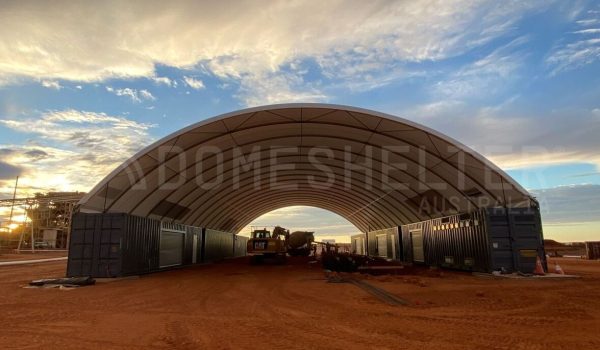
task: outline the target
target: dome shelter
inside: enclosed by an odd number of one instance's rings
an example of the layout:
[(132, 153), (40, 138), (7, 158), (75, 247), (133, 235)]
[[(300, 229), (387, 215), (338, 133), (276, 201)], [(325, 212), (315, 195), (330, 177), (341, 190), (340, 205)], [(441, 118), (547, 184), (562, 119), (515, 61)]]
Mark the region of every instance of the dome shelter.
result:
[[(427, 237), (446, 234), (445, 240), (453, 240), (447, 231), (489, 226), (490, 218), (506, 218), (506, 231), (500, 242), (493, 243), (487, 228), (482, 234), (487, 237), (480, 249), (488, 248), (491, 256), (495, 245), (504, 248), (517, 266), (520, 251), (527, 250), (529, 255), (543, 256), (539, 210), (536, 200), (513, 179), (484, 157), (456, 140), (419, 124), (387, 114), (353, 107), (321, 104), (286, 104), (251, 108), (218, 116), (190, 126), (160, 140), (142, 150), (106, 177), (79, 202), (79, 215), (110, 215), (120, 214), (152, 220), (162, 226), (194, 227), (232, 234), (234, 242), (238, 232), (260, 215), (286, 206), (299, 205), (318, 207), (339, 214), (365, 234), (364, 251), (372, 255), (389, 255), (389, 258), (428, 263), (427, 252), (436, 244)], [(516, 216), (526, 223), (529, 243), (527, 249), (513, 244), (506, 245), (521, 230), (509, 229)], [(432, 229), (422, 229), (424, 258), (417, 261), (421, 254), (412, 250), (411, 233), (418, 224)], [(468, 267), (471, 256), (459, 253), (460, 267)], [(456, 249), (464, 251), (460, 246), (469, 246), (467, 234)], [(73, 220), (73, 244), (79, 244), (75, 236), (77, 220)], [(488, 261), (481, 269), (490, 270), (498, 266)], [(439, 220), (452, 221), (452, 227), (443, 223)]]

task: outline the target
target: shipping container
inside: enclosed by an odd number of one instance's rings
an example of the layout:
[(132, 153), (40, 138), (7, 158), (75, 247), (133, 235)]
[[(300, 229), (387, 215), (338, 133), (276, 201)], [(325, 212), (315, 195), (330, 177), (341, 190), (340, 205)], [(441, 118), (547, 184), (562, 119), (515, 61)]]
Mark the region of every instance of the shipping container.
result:
[(585, 242), (587, 259), (600, 259), (600, 241), (587, 241), (589, 242)]
[(247, 237), (235, 235), (234, 238), (235, 243), (234, 248), (234, 255), (235, 257), (239, 257), (246, 256), (247, 254), (247, 245), (249, 238)]
[(212, 262), (221, 260), (226, 258), (230, 258), (234, 256), (234, 240), (235, 234), (211, 229), (203, 229), (203, 235), (204, 249), (202, 254), (203, 258), (203, 262)]
[(168, 223), (121, 213), (74, 213), (72, 220), (72, 227), (67, 268), (67, 276), (72, 277), (77, 276), (110, 277), (144, 274), (189, 264), (201, 262), (202, 240), (202, 229), (178, 224)]
[[(502, 270), (509, 272), (520, 271), (529, 274), (534, 270), (537, 257), (542, 260), (543, 265), (546, 266), (539, 208), (491, 208), (464, 214), (460, 214), (404, 225), (399, 228), (369, 232), (367, 236), (368, 255), (388, 257), (396, 255), (394, 259), (410, 263), (420, 264), (472, 271), (487, 272)], [(397, 243), (393, 242), (389, 237), (397, 237)]]
[(386, 229), (367, 232), (367, 247), (368, 255), (372, 256), (381, 257), (387, 259), (398, 260), (402, 260), (402, 256), (401, 243), (399, 235), (399, 227), (393, 227)]
[(365, 255), (367, 254), (366, 245), (366, 235), (364, 234), (357, 234), (359, 235), (355, 235), (351, 236), (351, 252), (352, 254)]

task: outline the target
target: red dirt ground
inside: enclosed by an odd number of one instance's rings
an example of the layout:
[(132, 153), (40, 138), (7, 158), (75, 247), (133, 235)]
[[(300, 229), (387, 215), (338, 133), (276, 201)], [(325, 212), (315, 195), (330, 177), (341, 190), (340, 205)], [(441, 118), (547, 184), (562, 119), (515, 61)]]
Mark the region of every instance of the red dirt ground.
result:
[(444, 271), (441, 276), (431, 273), (409, 276), (369, 277), (367, 281), (409, 301), (411, 306), (389, 306), (351, 284), (327, 283), (320, 268), (301, 263), (279, 266), (248, 266), (244, 260), (188, 268), (70, 290), (22, 288), (32, 279), (64, 276), (65, 261), (23, 266), (0, 267), (1, 349), (260, 349), (515, 349), (600, 349), (600, 261), (560, 260), (560, 264), (567, 273), (581, 274), (581, 279), (518, 280), (481, 278), (464, 273)]

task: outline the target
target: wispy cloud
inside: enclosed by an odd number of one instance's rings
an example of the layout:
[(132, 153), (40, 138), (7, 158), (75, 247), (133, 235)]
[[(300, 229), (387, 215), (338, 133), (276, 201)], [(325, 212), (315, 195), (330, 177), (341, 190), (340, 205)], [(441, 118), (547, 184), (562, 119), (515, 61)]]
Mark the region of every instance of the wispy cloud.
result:
[(184, 76), (184, 80), (187, 85), (192, 88), (198, 90), (206, 88), (202, 80), (192, 77), (188, 76)]
[(41, 83), (43, 87), (49, 88), (52, 89), (59, 90), (63, 88), (57, 81), (43, 80)]
[(236, 96), (248, 106), (253, 106), (265, 104), (301, 102), (319, 102), (326, 100), (327, 96), (317, 88), (313, 87), (309, 84), (305, 83), (302, 77), (292, 74), (277, 74), (261, 73), (257, 74), (251, 73), (241, 77), (239, 91)]
[(600, 59), (600, 38), (594, 38), (590, 39), (584, 39), (559, 47), (553, 51), (547, 59), (548, 64), (553, 67), (552, 74), (556, 74), (560, 72), (577, 68), (594, 62)]
[[(586, 18), (575, 21), (576, 24), (583, 28), (570, 33), (572, 37), (568, 37), (560, 41), (555, 46), (546, 59), (546, 63), (551, 69), (551, 74), (554, 75), (564, 71), (575, 69), (592, 63), (600, 60), (600, 40), (597, 36), (600, 32), (600, 28), (596, 27), (589, 28), (587, 27), (597, 25), (599, 22), (597, 14), (590, 10), (585, 13)], [(586, 17), (594, 13), (594, 18)]]
[(109, 92), (113, 93), (118, 96), (123, 96), (128, 97), (134, 102), (139, 103), (144, 100), (148, 100), (153, 101), (157, 99), (147, 90), (143, 89), (138, 91), (138, 90), (130, 88), (116, 89), (107, 85), (106, 90)]
[(153, 77), (149, 78), (156, 84), (159, 85), (165, 85), (171, 87), (177, 87), (177, 85), (178, 85), (176, 80), (173, 80), (168, 77), (163, 77)]
[(435, 91), (446, 98), (457, 99), (476, 98), (482, 96), (488, 97), (505, 90), (511, 85), (507, 84), (520, 78), (518, 74), (519, 69), (524, 66), (527, 54), (523, 49), (524, 45), (529, 41), (529, 36), (521, 36), (495, 49), (484, 57), (466, 65), (456, 72), (451, 74), (443, 80), (438, 82), (435, 87)]

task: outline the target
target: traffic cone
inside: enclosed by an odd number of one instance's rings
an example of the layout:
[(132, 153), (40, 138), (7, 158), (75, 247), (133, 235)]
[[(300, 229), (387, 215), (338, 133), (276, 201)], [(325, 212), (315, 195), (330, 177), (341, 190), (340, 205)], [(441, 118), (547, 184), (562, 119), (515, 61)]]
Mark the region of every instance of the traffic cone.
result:
[(545, 275), (544, 268), (543, 268), (541, 260), (539, 256), (537, 256), (536, 261), (536, 265), (533, 274), (542, 276)]
[(558, 263), (555, 263), (555, 273), (558, 274), (564, 275), (565, 273)]

